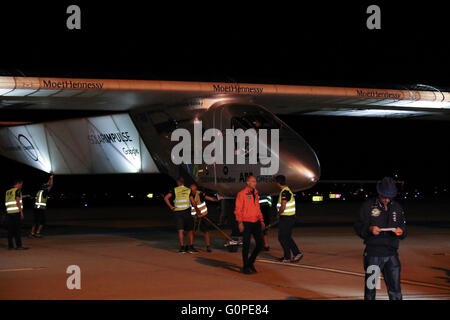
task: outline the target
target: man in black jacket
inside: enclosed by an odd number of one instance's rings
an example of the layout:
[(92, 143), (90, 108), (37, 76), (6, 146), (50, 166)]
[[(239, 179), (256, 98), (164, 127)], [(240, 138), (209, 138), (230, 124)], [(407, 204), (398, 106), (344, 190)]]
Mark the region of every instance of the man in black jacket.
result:
[(364, 251), (365, 287), (364, 296), (365, 300), (374, 300), (376, 296), (376, 291), (374, 280), (377, 281), (377, 275), (381, 272), (384, 278), (390, 300), (402, 300), (400, 281), (401, 266), (398, 255), (399, 240), (404, 239), (406, 235), (405, 219), (403, 210), (399, 203), (392, 199), (398, 194), (393, 178), (386, 177), (377, 183), (377, 187), (378, 197), (368, 200), (362, 205), (359, 215), (359, 219), (354, 226), (357, 235), (363, 239), (366, 246)]

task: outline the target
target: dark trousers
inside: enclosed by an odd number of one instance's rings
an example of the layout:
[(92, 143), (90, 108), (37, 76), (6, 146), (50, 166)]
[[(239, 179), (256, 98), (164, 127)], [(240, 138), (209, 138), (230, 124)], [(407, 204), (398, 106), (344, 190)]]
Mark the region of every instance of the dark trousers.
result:
[[(243, 259), (243, 264), (244, 268), (248, 267), (254, 263), (258, 254), (262, 250), (263, 244), (263, 237), (261, 228), (261, 224), (258, 220), (258, 222), (244, 222), (243, 243), (242, 253)], [(250, 257), (249, 256), (249, 251), (251, 239), (251, 235), (255, 238), (256, 245)]]
[(400, 261), (397, 254), (392, 256), (385, 257), (369, 256), (364, 256), (364, 270), (366, 271), (365, 282), (364, 300), (375, 300), (376, 296), (376, 288), (370, 289), (367, 283), (368, 278), (373, 274), (373, 270), (372, 273), (367, 274), (367, 270), (369, 266), (374, 265), (379, 267), (382, 274), (384, 278), (390, 300), (402, 300), (401, 286), (400, 281), (401, 266)]
[(289, 216), (285, 216), (281, 215), (279, 222), (279, 228), (278, 239), (284, 251), (284, 259), (291, 259), (291, 251), (294, 256), (299, 255), (300, 251), (292, 238), (292, 230), (295, 224), (295, 215)]
[(15, 241), (16, 247), (20, 247), (22, 246), (21, 235), (21, 222), (20, 213), (11, 213), (7, 215), (8, 237), (8, 247), (10, 248), (14, 248), (13, 239), (15, 239)]
[(34, 211), (34, 224), (33, 224), (37, 229), (40, 225), (44, 226), (46, 222), (46, 216), (45, 218), (46, 212), (46, 210), (44, 209), (39, 209), (35, 208)]

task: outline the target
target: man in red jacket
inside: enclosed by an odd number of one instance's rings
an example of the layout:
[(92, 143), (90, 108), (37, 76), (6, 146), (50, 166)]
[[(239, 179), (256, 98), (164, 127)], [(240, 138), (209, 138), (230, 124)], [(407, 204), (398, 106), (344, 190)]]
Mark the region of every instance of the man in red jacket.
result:
[[(263, 217), (260, 209), (258, 192), (256, 189), (256, 178), (253, 176), (248, 176), (246, 180), (247, 186), (238, 193), (236, 200), (235, 213), (239, 228), (239, 230), (243, 235), (243, 246), (242, 250), (243, 262), (243, 273), (248, 274), (256, 273), (257, 272), (254, 266), (254, 263), (258, 254), (261, 250), (263, 246), (263, 237), (262, 232), (265, 228)], [(250, 257), (248, 256), (250, 244), (251, 234), (255, 238), (256, 246)]]

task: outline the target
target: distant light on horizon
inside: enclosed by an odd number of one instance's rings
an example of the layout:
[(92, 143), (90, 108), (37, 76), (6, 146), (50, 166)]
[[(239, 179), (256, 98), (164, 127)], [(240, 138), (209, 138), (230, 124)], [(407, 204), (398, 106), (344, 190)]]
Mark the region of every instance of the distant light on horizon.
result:
[(313, 196), (312, 199), (313, 202), (319, 202), (323, 201), (323, 196)]

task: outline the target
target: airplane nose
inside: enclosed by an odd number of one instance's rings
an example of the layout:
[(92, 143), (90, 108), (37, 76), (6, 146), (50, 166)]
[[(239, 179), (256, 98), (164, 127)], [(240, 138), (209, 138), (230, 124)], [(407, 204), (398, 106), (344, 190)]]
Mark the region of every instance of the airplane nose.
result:
[(293, 191), (301, 191), (310, 188), (318, 182), (321, 174), (320, 165), (318, 158), (312, 148), (300, 137), (296, 139), (283, 139), (280, 143), (279, 156), (280, 154), (280, 166), (279, 173), (286, 176), (288, 184)]

